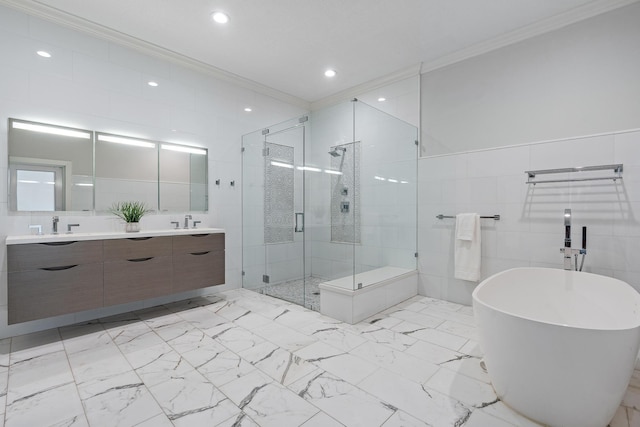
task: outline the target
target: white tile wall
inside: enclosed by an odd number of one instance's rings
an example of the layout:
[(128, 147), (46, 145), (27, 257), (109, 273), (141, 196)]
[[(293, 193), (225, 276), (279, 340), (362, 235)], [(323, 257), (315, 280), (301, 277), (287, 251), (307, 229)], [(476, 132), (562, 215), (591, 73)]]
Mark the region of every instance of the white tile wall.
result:
[[(48, 226), (50, 215), (7, 213), (6, 169), (7, 161), (7, 118), (13, 117), (135, 136), (151, 139), (205, 146), (209, 149), (209, 213), (193, 215), (205, 226), (226, 228), (227, 265), (225, 289), (241, 287), (242, 250), (241, 231), (241, 135), (304, 113), (303, 109), (168, 62), (4, 7), (0, 7), (0, 150), (0, 236), (27, 234), (29, 224), (41, 223)], [(0, 247), (0, 338), (103, 315), (115, 311), (109, 309), (7, 327), (6, 247), (4, 242)], [(120, 224), (110, 216), (91, 213), (77, 214), (61, 214), (61, 223), (76, 222), (81, 224), (80, 231), (117, 230)], [(184, 211), (146, 216), (141, 223), (143, 228), (169, 228), (171, 221), (184, 219)], [(34, 53), (40, 49), (49, 50), (54, 56), (47, 61)], [(149, 87), (145, 82), (152, 79), (161, 84), (156, 88)], [(250, 103), (254, 110), (248, 115), (242, 108)], [(218, 187), (212, 184), (219, 177), (223, 183)], [(152, 300), (132, 306), (153, 305)], [(230, 180), (236, 182), (235, 188), (229, 185)]]
[[(453, 236), (455, 219), (437, 220), (436, 214), (454, 215), (461, 212), (476, 212), (482, 215), (501, 214), (501, 221), (482, 219), (482, 279), (507, 268), (530, 266), (562, 268), (563, 260), (559, 248), (563, 246), (564, 208), (573, 209), (572, 235), (573, 247), (580, 247), (582, 225), (588, 228), (588, 251), (583, 270), (623, 279), (640, 291), (640, 266), (637, 262), (640, 242), (640, 130), (617, 133), (457, 154), (437, 157), (422, 158), (419, 163), (419, 265), (421, 294), (469, 304), (476, 283), (458, 280), (453, 277)], [(592, 181), (569, 183), (527, 185), (525, 170), (531, 170), (609, 164), (624, 163), (623, 181)], [(599, 175), (613, 173), (602, 171)]]

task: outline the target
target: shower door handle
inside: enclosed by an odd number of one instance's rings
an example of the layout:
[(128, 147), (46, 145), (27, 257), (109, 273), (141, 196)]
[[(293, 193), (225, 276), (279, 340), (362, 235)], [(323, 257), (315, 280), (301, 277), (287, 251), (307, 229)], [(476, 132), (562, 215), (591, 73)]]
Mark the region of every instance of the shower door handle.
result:
[(304, 213), (295, 213), (295, 232), (303, 232), (304, 230)]

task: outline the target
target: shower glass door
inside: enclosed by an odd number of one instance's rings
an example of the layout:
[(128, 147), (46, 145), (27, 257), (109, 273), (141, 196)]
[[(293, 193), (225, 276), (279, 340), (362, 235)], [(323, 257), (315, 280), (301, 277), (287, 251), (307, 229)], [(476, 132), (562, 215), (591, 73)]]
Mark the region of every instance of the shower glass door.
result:
[(304, 166), (305, 132), (304, 122), (294, 120), (243, 136), (243, 287), (308, 307), (315, 308), (307, 299), (305, 281), (305, 255), (304, 202), (305, 170)]

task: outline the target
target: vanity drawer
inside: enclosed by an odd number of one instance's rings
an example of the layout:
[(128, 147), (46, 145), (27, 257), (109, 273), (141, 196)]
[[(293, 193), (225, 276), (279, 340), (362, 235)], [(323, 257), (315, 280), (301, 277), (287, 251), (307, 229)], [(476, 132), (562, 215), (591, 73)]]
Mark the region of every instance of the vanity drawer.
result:
[(11, 324), (98, 308), (103, 306), (103, 263), (79, 265), (70, 268), (48, 270), (40, 269), (8, 273), (8, 323)]
[(104, 306), (126, 303), (170, 294), (172, 289), (172, 266), (171, 257), (151, 257), (132, 260), (123, 260), (104, 263)]
[(223, 284), (225, 283), (225, 251), (210, 251), (203, 253), (201, 252), (177, 255), (173, 256), (174, 277), (173, 286), (173, 292), (179, 292)]
[(108, 240), (104, 240), (104, 262), (119, 260), (126, 260), (150, 257), (171, 256), (172, 241), (172, 237), (142, 237), (140, 238), (128, 238)]
[(212, 234), (199, 234), (175, 236), (173, 238), (173, 254), (182, 254), (197, 253), (207, 251), (224, 251), (225, 239), (225, 233), (214, 233)]
[(101, 240), (95, 241), (72, 241), (60, 242), (38, 243), (19, 245), (11, 245), (7, 246), (7, 264), (9, 272), (32, 270), (36, 270), (40, 268), (69, 266), (70, 265), (79, 265), (97, 263), (101, 263), (103, 256), (103, 245)]

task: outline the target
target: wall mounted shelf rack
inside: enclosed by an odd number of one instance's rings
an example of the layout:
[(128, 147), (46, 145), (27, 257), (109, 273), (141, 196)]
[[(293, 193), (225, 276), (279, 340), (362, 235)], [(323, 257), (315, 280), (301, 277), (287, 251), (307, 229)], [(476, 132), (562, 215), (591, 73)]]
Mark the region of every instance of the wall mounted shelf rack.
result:
[[(600, 180), (611, 180), (615, 181), (622, 178), (623, 164), (611, 164), (609, 165), (603, 165), (579, 167), (538, 170), (525, 171), (528, 177), (527, 184), (555, 183)], [(543, 180), (536, 180), (538, 175), (549, 174), (574, 173), (583, 172), (598, 171), (600, 170), (612, 170), (615, 175), (611, 176), (594, 176), (570, 178), (566, 178)]]

